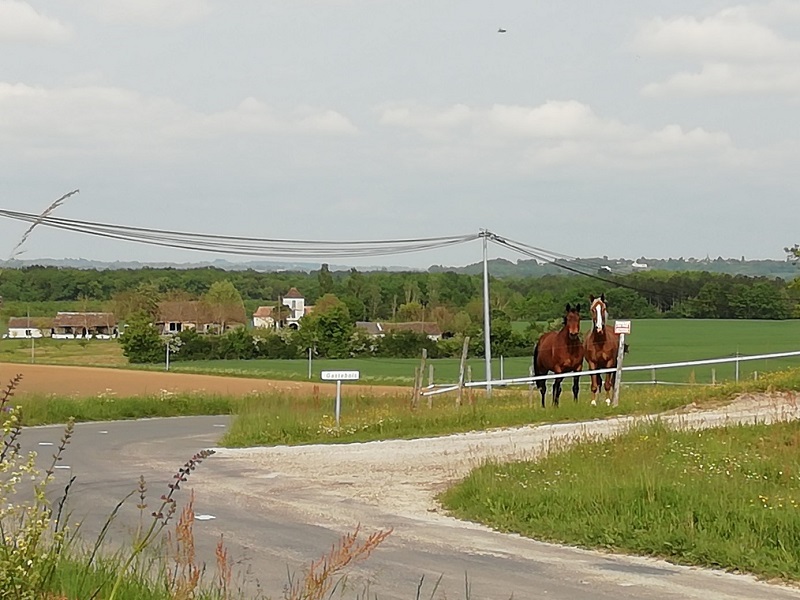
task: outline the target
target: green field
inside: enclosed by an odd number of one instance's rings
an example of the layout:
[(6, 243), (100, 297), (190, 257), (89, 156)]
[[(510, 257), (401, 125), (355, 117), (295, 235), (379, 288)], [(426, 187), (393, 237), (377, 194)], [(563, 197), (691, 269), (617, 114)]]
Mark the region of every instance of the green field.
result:
[[(625, 365), (643, 365), (701, 359), (749, 355), (800, 350), (800, 320), (781, 321), (705, 320), (642, 320), (634, 322), (628, 340), (630, 351), (625, 360)], [(199, 361), (174, 363), (175, 371), (212, 372), (280, 379), (308, 380), (308, 360), (254, 360), (250, 361)], [(360, 371), (366, 383), (411, 385), (418, 359), (368, 359), (312, 360), (312, 378), (318, 380), (320, 371), (328, 369), (352, 369)], [(658, 371), (658, 381), (711, 383), (712, 366), (678, 368)], [(800, 356), (777, 360), (763, 360), (740, 363), (740, 379), (752, 378), (754, 371), (762, 372), (800, 365)], [(434, 365), (434, 383), (456, 382), (459, 359), (438, 359), (427, 362)], [(507, 377), (527, 377), (531, 361), (528, 356), (503, 359), (503, 375)], [(717, 382), (735, 379), (735, 366), (731, 364), (715, 365)], [(484, 376), (484, 360), (479, 358), (469, 359), (473, 380), (482, 380)], [(649, 371), (626, 374), (625, 381), (650, 381), (653, 375)], [(500, 357), (493, 359), (493, 375), (496, 380), (500, 375)]]
[[(778, 321), (711, 320), (664, 320), (634, 320), (629, 338), (630, 352), (626, 357), (625, 365), (639, 365), (733, 356), (737, 353), (747, 355), (800, 350), (800, 320)], [(176, 371), (290, 380), (308, 380), (308, 360), (296, 360), (233, 360), (173, 362), (171, 369)], [(127, 363), (115, 341), (36, 340), (35, 359), (37, 363), (90, 365), (124, 367)], [(369, 358), (356, 358), (341, 360), (312, 360), (312, 380), (319, 380), (319, 371), (331, 369), (352, 369), (361, 371), (363, 383), (411, 385), (419, 359)], [(658, 381), (711, 383), (712, 366), (660, 370), (657, 375)], [(0, 360), (6, 362), (31, 362), (31, 340), (0, 340)], [(763, 360), (740, 363), (740, 379), (752, 378), (754, 371), (762, 372), (800, 365), (800, 357), (779, 360)], [(434, 383), (455, 382), (458, 376), (459, 359), (438, 359), (427, 362), (434, 366)], [(504, 358), (502, 372), (505, 377), (527, 377), (530, 365), (530, 357)], [(734, 364), (715, 365), (717, 381), (731, 381), (735, 376)], [(484, 360), (472, 357), (469, 361), (473, 380), (478, 381), (484, 379)], [(653, 375), (648, 371), (626, 374), (625, 382), (650, 381)], [(496, 380), (501, 374), (500, 357), (494, 357), (493, 375)], [(164, 367), (155, 365), (147, 368), (160, 369)], [(583, 377), (584, 384), (588, 384), (588, 378)]]

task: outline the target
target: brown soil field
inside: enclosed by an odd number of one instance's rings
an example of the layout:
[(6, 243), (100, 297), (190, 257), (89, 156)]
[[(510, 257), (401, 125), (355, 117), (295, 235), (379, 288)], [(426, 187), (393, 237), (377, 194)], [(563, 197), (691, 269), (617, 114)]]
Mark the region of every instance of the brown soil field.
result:
[[(316, 387), (320, 393), (335, 394), (335, 384), (273, 380), (176, 373), (66, 366), (0, 363), (0, 387), (17, 374), (21, 374), (24, 378), (17, 394), (53, 394), (80, 397), (95, 396), (101, 394), (113, 394), (119, 397), (156, 395), (164, 391), (173, 392), (240, 396), (261, 392), (277, 392), (303, 394), (313, 394)], [(346, 383), (341, 387), (343, 395), (361, 394), (380, 395), (410, 394), (410, 388), (383, 386), (363, 386)]]

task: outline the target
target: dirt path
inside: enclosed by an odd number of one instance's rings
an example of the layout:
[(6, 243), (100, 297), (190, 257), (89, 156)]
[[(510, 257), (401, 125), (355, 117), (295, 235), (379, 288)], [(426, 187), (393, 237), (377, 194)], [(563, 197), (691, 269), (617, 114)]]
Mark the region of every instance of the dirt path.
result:
[[(18, 373), (23, 374), (23, 382), (19, 394), (66, 394), (79, 397), (94, 396), (105, 393), (113, 393), (118, 396), (140, 396), (160, 393), (164, 391), (174, 392), (220, 394), (240, 396), (256, 392), (280, 391), (285, 393), (312, 394), (315, 387), (323, 394), (335, 394), (335, 385), (307, 382), (285, 381), (150, 371), (140, 371), (86, 367), (0, 363), (0, 385), (4, 386), (6, 382)], [(358, 394), (393, 395), (411, 393), (407, 388), (391, 386), (367, 386), (344, 384), (343, 395)]]

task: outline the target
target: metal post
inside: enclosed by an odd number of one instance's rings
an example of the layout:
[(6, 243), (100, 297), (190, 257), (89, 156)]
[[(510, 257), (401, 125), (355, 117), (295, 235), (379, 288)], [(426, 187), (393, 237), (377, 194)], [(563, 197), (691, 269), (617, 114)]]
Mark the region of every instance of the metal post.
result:
[(166, 345), (166, 356), (165, 371), (169, 371), (170, 350), (170, 347), (169, 340), (167, 340)]
[(502, 354), (500, 357), (500, 379), (503, 380), (505, 379), (504, 374), (504, 357)]
[(487, 397), (491, 397), (492, 391), (491, 346), (490, 348), (491, 338), (489, 285), (488, 264), (488, 251), (487, 246), (490, 233), (486, 230), (482, 230), (481, 234), (483, 238), (483, 291), (484, 313), (484, 328), (485, 362), (486, 388)]
[(308, 379), (311, 380), (312, 378), (312, 349), (310, 346), (308, 349)]
[(619, 345), (617, 357), (616, 373), (615, 378), (615, 383), (613, 391), (613, 398), (612, 403), (615, 408), (619, 403), (619, 396), (621, 384), (622, 367), (624, 356), (625, 338), (625, 334), (621, 333), (619, 336)]
[(654, 386), (658, 384), (657, 380), (656, 370), (654, 367), (651, 371), (652, 382)]
[(465, 335), (462, 351), (459, 370), (458, 391), (456, 402), (456, 406), (460, 406), (462, 403), (462, 399), (465, 376), (465, 372), (466, 360), (468, 352), (470, 337)]
[(716, 385), (716, 369), (712, 367), (711, 372), (712, 385)]
[(340, 424), (341, 397), (341, 380), (337, 379), (336, 384), (336, 392), (335, 411), (335, 415), (336, 427), (339, 428)]
[(738, 359), (739, 355), (738, 351), (737, 351), (735, 357), (736, 355), (735, 368), (735, 382), (737, 383), (739, 382), (740, 364)]

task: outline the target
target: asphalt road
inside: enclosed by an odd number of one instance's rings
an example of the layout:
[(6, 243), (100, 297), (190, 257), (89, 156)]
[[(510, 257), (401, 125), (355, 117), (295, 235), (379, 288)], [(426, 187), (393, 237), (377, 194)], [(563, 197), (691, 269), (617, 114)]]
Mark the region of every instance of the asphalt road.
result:
[[(348, 580), (349, 598), (368, 596), (381, 599), (414, 599), (422, 579), (422, 598), (430, 598), (439, 577), (437, 598), (503, 599), (512, 598), (548, 598), (564, 600), (621, 599), (783, 600), (800, 598), (800, 590), (755, 581), (752, 577), (675, 566), (662, 561), (609, 555), (541, 543), (443, 517), (421, 520), (384, 511), (381, 507), (344, 499), (336, 514), (352, 514), (352, 522), (332, 521), (322, 503), (312, 519), (292, 511), (285, 495), (292, 493), (279, 471), (256, 470), (236, 458), (212, 456), (193, 473), (186, 489), (177, 498), (185, 501), (191, 488), (196, 493), (195, 513), (208, 518), (194, 523), (198, 551), (212, 569), (215, 544), (222, 534), (248, 591), (259, 587), (270, 597), (280, 597), (289, 572), (297, 572), (330, 548), (342, 532), (350, 530), (359, 522), (367, 529), (392, 527), (394, 532)], [(212, 448), (228, 423), (227, 417), (193, 417), (122, 422), (79, 424), (55, 477), (54, 498), (72, 475), (76, 478), (69, 497), (70, 522), (83, 521), (84, 537), (95, 535), (117, 502), (135, 488), (140, 475), (145, 475), (152, 504), (166, 489), (175, 471), (198, 450)], [(23, 431), (23, 450), (37, 450), (42, 463), (53, 453), (63, 429), (56, 427), (36, 427)], [(132, 497), (112, 527), (112, 540), (122, 545), (140, 520)], [(299, 498), (312, 505), (315, 498)]]

